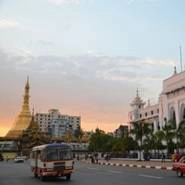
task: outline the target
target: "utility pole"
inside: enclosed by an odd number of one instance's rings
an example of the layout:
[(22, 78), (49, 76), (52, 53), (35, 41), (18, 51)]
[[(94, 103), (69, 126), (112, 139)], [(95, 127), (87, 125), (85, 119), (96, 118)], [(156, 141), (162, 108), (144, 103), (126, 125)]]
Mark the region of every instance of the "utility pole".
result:
[(182, 47), (181, 46), (179, 47), (180, 53), (180, 61), (181, 71), (181, 73), (183, 69), (182, 62)]

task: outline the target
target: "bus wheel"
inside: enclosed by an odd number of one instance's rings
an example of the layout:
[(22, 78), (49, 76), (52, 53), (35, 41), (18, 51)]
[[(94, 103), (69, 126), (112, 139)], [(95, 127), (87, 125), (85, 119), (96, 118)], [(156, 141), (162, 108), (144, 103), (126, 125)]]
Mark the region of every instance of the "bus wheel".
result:
[(66, 180), (69, 181), (71, 178), (71, 174), (67, 174), (66, 176)]
[(36, 173), (34, 173), (34, 177), (37, 178), (38, 176), (38, 174)]
[(40, 178), (41, 181), (45, 181), (46, 179), (46, 177), (41, 175)]

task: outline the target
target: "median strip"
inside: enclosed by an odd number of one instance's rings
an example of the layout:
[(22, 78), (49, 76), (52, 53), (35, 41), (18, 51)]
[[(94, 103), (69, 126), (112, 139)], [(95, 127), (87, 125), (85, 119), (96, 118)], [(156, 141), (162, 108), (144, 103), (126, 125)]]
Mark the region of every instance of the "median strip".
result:
[[(102, 165), (117, 166), (127, 167), (142, 168), (152, 169), (163, 170), (170, 170), (171, 172), (172, 168), (173, 167), (165, 166), (160, 166), (148, 165), (138, 164), (140, 165), (135, 164), (131, 164), (119, 163), (105, 162), (101, 162), (101, 161), (97, 164)], [(85, 161), (87, 163), (92, 164), (94, 164), (88, 161)]]

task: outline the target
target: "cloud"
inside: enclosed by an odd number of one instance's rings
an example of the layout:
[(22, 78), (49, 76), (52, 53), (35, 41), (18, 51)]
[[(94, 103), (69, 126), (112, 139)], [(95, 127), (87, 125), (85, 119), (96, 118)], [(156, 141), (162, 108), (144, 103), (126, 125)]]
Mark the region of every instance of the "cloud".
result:
[(166, 66), (175, 66), (175, 61), (171, 60), (158, 60), (147, 58), (149, 59), (144, 60), (143, 64), (153, 65)]
[(79, 5), (80, 4), (80, 0), (48, 0), (48, 2), (52, 4), (57, 6), (68, 5)]
[[(4, 85), (1, 92), (2, 105), (0, 108), (1, 113), (10, 112), (14, 104), (14, 110), (18, 110), (15, 104), (21, 103), (16, 100), (22, 92), (22, 86), (27, 75), (30, 75), (31, 91), (31, 104), (35, 106), (37, 110), (48, 111), (46, 109), (60, 107), (63, 113), (78, 115), (80, 111), (83, 119), (83, 124), (88, 123), (94, 123), (101, 122), (102, 124), (119, 123), (126, 121), (129, 109), (129, 104), (135, 96), (135, 91), (138, 86), (141, 91), (142, 95), (145, 99), (152, 98), (157, 99), (161, 89), (161, 81), (167, 77), (166, 71), (172, 71), (172, 64), (171, 60), (161, 60), (135, 57), (121, 56), (114, 57), (110, 56), (97, 55), (93, 52), (79, 56), (54, 56), (49, 55), (41, 56), (34, 56), (31, 52), (26, 49), (21, 49), (14, 51), (5, 50), (0, 48), (0, 83)], [(5, 105), (8, 106), (5, 112)], [(13, 97), (12, 94), (12, 86), (13, 88)]]
[(0, 19), (0, 28), (4, 29), (9, 28), (16, 28), (20, 26), (20, 25), (17, 21), (5, 19)]
[(5, 63), (0, 67), (2, 68), (6, 67), (6, 63), (9, 67), (10, 64), (15, 67), (16, 65), (16, 70), (32, 71), (35, 73), (39, 73), (53, 75), (66, 75), (70, 77), (75, 77), (83, 79), (94, 79), (114, 81), (131, 82), (135, 82), (160, 80), (165, 78), (166, 72), (165, 74), (166, 69), (172, 69), (175, 63), (173, 60), (160, 60), (149, 58), (128, 57), (122, 56), (114, 57), (110, 56), (106, 56), (96, 55), (89, 51), (87, 55), (75, 56), (38, 56), (33, 56), (29, 51), (25, 49), (21, 49), (20, 51), (13, 54), (6, 51), (1, 50), (0, 55), (0, 61)]

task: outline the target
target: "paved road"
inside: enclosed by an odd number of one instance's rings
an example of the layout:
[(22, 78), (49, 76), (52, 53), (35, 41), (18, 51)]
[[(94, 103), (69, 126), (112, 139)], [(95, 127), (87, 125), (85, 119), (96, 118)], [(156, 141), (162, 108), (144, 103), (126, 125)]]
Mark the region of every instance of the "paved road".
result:
[(176, 177), (175, 173), (171, 171), (156, 170), (152, 169), (128, 168), (124, 167), (104, 166), (88, 164), (82, 162), (77, 164), (76, 165), (76, 172), (72, 176), (72, 180), (68, 182), (63, 179), (50, 179), (46, 182), (42, 182), (38, 179), (33, 178), (32, 174), (30, 171), (29, 162), (22, 163), (4, 162), (0, 162), (0, 185), (30, 185), (53, 184), (58, 184), (81, 185), (162, 185), (166, 184), (171, 185), (185, 185), (185, 177), (181, 178)]

